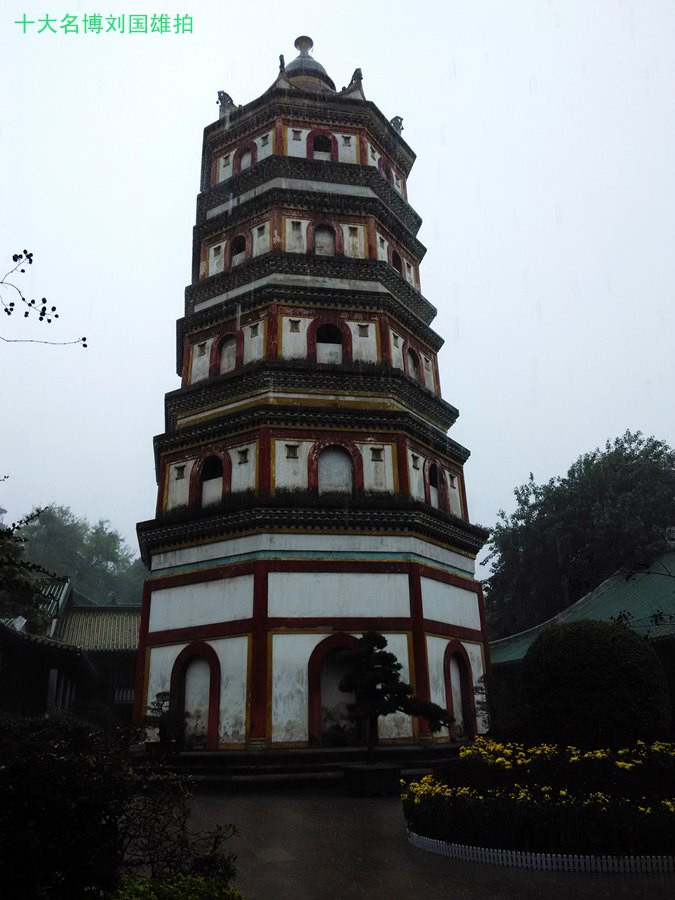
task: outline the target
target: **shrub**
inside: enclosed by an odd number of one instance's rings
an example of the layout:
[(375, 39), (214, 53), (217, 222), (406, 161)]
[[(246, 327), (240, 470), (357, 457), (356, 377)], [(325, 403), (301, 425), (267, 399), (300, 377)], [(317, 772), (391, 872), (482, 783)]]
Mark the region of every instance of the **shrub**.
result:
[(658, 742), (619, 749), (586, 749), (545, 744), (530, 747), (480, 738), (460, 750), (460, 758), (448, 772), (453, 781), (449, 785), (429, 776), (402, 788), (403, 805), (409, 827), (416, 833), (448, 842), (527, 851), (562, 853), (643, 854), (673, 853), (675, 838), (675, 745)]
[(523, 686), (530, 732), (535, 739), (557, 741), (589, 746), (621, 746), (639, 739), (650, 740), (666, 734), (670, 721), (670, 700), (665, 676), (659, 659), (648, 643), (623, 626), (597, 621), (585, 621), (552, 626), (541, 633), (529, 649), (523, 664)]
[(159, 768), (132, 766), (127, 753), (128, 735), (109, 736), (86, 724), (67, 717), (27, 719), (0, 716), (0, 844), (5, 859), (12, 861), (0, 871), (0, 895), (10, 897), (48, 897), (54, 900), (74, 900), (92, 896), (92, 890), (115, 891), (121, 874), (148, 873), (154, 878), (195, 875), (218, 879), (222, 885), (234, 876), (234, 855), (223, 852), (222, 844), (236, 831), (231, 825), (198, 836), (187, 833), (189, 791), (186, 778)]
[(237, 891), (227, 887), (220, 879), (200, 876), (189, 876), (179, 875), (168, 879), (157, 881), (144, 877), (125, 877), (122, 881), (120, 886), (113, 894), (108, 896), (108, 900), (243, 900), (242, 895)]

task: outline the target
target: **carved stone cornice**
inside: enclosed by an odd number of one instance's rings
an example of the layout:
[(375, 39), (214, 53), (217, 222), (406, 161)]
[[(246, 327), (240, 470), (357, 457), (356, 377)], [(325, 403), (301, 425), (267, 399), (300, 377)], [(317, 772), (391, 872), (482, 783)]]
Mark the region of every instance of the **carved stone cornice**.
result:
[(350, 499), (321, 497), (321, 503), (313, 507), (299, 507), (295, 505), (296, 498), (292, 494), (287, 497), (278, 495), (260, 502), (246, 495), (245, 506), (240, 508), (235, 495), (231, 495), (227, 503), (216, 509), (211, 507), (201, 510), (186, 507), (136, 526), (143, 560), (149, 565), (151, 554), (188, 545), (241, 534), (279, 531), (284, 532), (365, 534), (417, 536), (476, 555), (487, 539), (489, 533), (484, 529), (422, 503), (396, 496)]
[[(355, 164), (327, 162), (286, 156), (269, 156), (240, 174), (218, 184), (199, 194), (197, 200), (197, 225), (201, 226), (215, 220), (206, 218), (208, 211), (223, 204), (233, 203), (229, 215), (235, 221), (234, 217), (239, 211), (251, 206), (252, 200), (240, 202), (239, 198), (246, 193), (259, 190), (262, 185), (275, 178), (288, 178), (326, 186), (326, 195), (330, 195), (330, 184), (344, 184), (372, 190), (388, 213), (388, 218), (394, 222), (400, 231), (402, 226), (411, 238), (415, 238), (423, 220), (407, 202), (374, 167)], [(344, 197), (362, 201), (368, 198), (332, 194), (332, 198)], [(265, 198), (271, 192), (265, 191), (259, 197)], [(320, 197), (320, 192), (313, 192), (313, 196)]]
[[(170, 431), (176, 429), (178, 417), (203, 411), (206, 416), (210, 407), (251, 399), (254, 406), (256, 396), (264, 393), (275, 394), (281, 399), (283, 395), (307, 392), (309, 396), (302, 402), (311, 408), (313, 399), (319, 404), (324, 396), (344, 396), (351, 395), (372, 400), (374, 404), (392, 397), (404, 408), (414, 410), (415, 414), (446, 432), (460, 415), (458, 410), (399, 369), (373, 364), (332, 365), (303, 360), (268, 360), (253, 364), (227, 375), (214, 377), (174, 391), (165, 395), (165, 410), (166, 428)], [(345, 410), (350, 408), (349, 401), (345, 400)], [(232, 413), (223, 412), (220, 417), (227, 417)], [(265, 398), (261, 397), (259, 402), (266, 403)]]
[[(233, 300), (239, 302), (246, 294), (246, 286), (250, 284), (252, 291), (260, 288), (252, 283), (276, 275), (311, 277), (317, 279), (316, 287), (321, 289), (320, 279), (329, 278), (373, 283), (373, 291), (379, 285), (395, 297), (425, 324), (429, 325), (436, 315), (436, 308), (401, 277), (391, 265), (383, 261), (286, 253), (267, 253), (244, 262), (230, 271), (214, 275), (186, 288), (185, 297), (185, 317), (193, 316), (196, 306), (222, 294), (227, 294), (237, 289), (242, 289)], [(349, 295), (353, 295), (354, 287), (345, 284), (344, 291)], [(287, 282), (279, 281), (286, 288), (290, 287)], [(231, 299), (226, 297), (222, 302), (227, 304)], [(305, 280), (303, 287), (308, 287)]]

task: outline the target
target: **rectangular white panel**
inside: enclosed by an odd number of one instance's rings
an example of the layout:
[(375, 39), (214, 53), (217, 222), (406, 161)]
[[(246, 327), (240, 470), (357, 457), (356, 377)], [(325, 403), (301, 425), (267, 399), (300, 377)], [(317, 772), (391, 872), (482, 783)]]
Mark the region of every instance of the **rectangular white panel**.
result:
[(480, 630), (480, 618), (477, 594), (472, 591), (460, 588), (454, 585), (428, 578), (421, 578), (424, 617), (444, 623)]
[(160, 631), (244, 619), (252, 616), (253, 608), (253, 575), (244, 575), (230, 578), (190, 584), (153, 591), (151, 597), (149, 624), (149, 631)]
[[(371, 574), (347, 572), (324, 572), (282, 573), (269, 573), (268, 592), (268, 608), (270, 617), (314, 617), (405, 616), (410, 616), (408, 579), (406, 574), (385, 573)], [(338, 542), (343, 538), (339, 536), (334, 539)]]

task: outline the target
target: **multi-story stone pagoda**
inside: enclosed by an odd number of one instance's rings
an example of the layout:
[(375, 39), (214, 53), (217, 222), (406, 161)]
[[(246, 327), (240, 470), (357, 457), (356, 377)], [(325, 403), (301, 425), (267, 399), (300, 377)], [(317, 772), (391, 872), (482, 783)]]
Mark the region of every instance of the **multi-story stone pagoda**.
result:
[[(186, 710), (190, 745), (215, 748), (303, 747), (356, 740), (346, 713), (348, 698), (337, 686), (346, 666), (340, 652), (366, 630), (382, 631), (416, 692), (453, 711), (459, 734), (476, 732), (475, 686), (484, 673), (486, 648), (481, 590), (473, 576), (475, 558), (486, 532), (469, 523), (462, 470), (469, 451), (446, 436), (459, 412), (441, 398), (436, 355), (443, 341), (430, 327), (436, 311), (420, 291), (419, 264), (425, 251), (416, 236), (422, 220), (408, 203), (406, 180), (416, 157), (401, 136), (401, 118), (387, 119), (364, 95), (359, 68), (341, 91), (309, 52), (313, 41), (303, 36), (294, 43), (299, 52), (262, 96), (242, 107), (220, 92), (220, 118), (204, 132), (202, 175), (193, 246), (193, 279), (186, 291), (185, 316), (178, 322), (177, 367), (182, 386), (166, 396), (166, 432), (154, 439), (159, 493), (155, 518), (137, 526), (143, 557), (152, 570), (144, 593), (136, 705), (138, 719), (160, 691), (171, 691), (171, 703)], [(399, 714), (381, 720), (380, 740), (411, 743), (429, 738), (425, 724)]]

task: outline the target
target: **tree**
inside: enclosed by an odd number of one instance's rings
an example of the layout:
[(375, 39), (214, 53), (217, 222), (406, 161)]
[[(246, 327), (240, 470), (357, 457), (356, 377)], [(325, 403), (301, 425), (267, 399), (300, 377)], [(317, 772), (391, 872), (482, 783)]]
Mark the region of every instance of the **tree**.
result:
[(47, 622), (41, 611), (42, 598), (40, 592), (39, 575), (45, 574), (41, 566), (24, 559), (25, 539), (21, 533), (21, 529), (26, 527), (37, 514), (34, 514), (8, 526), (0, 525), (0, 619), (22, 616), (26, 619), (26, 627), (29, 632), (41, 632)]
[(624, 626), (602, 621), (582, 621), (551, 626), (543, 631), (530, 647), (524, 661), (522, 679), (530, 738), (586, 746), (624, 746), (638, 739), (649, 740), (665, 736), (671, 717), (670, 700), (666, 677), (658, 657), (649, 643)]
[(487, 560), (492, 562), (491, 574), (485, 585), (489, 628), (492, 639), (502, 637), (543, 622), (577, 600), (621, 568), (628, 574), (646, 566), (666, 549), (665, 529), (675, 523), (675, 452), (666, 442), (627, 431), (624, 435), (579, 458), (564, 477), (552, 478), (548, 483), (537, 485), (532, 474), (527, 484), (515, 489), (517, 508), (511, 516), (500, 510), (498, 523), (491, 534)]
[(359, 640), (359, 647), (344, 652), (344, 659), (350, 663), (351, 671), (340, 680), (339, 687), (341, 691), (354, 694), (354, 702), (348, 705), (349, 713), (355, 720), (366, 722), (368, 737), (368, 762), (373, 763), (379, 717), (400, 711), (407, 714), (426, 718), (432, 731), (438, 731), (441, 727), (450, 725), (454, 720), (445, 710), (436, 704), (413, 696), (411, 685), (401, 681), (400, 672), (402, 667), (394, 654), (386, 651), (387, 641), (382, 634), (367, 631)]
[(53, 574), (71, 577), (74, 588), (95, 602), (104, 603), (113, 600), (121, 604), (139, 604), (146, 571), (142, 561), (135, 558), (119, 533), (111, 528), (108, 521), (100, 520), (94, 525), (74, 515), (68, 507), (50, 506), (43, 510), (23, 528), (26, 545), (26, 558)]
[[(14, 281), (14, 277), (25, 273), (25, 266), (33, 264), (33, 253), (24, 249), (22, 253), (15, 253), (12, 257), (13, 267), (0, 278), (0, 303), (6, 315), (11, 316), (18, 311), (23, 311), (23, 318), (29, 318), (35, 315), (40, 323), (50, 324), (59, 317), (56, 306), (48, 306), (47, 298), (43, 297), (39, 301), (27, 298), (21, 289)], [(0, 340), (9, 343), (35, 343), (61, 345), (80, 344), (83, 348), (87, 348), (87, 338), (83, 337), (68, 341), (52, 341), (39, 339), (23, 338), (10, 339), (0, 335)]]

